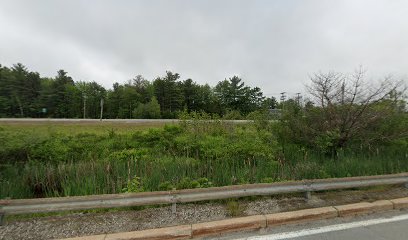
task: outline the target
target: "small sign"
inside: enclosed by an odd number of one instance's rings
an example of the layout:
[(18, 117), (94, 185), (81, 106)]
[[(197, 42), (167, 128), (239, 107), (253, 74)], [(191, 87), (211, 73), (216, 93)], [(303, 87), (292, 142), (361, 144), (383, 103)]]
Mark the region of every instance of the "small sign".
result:
[(42, 108), (42, 113), (46, 113), (47, 111), (47, 109), (46, 108)]

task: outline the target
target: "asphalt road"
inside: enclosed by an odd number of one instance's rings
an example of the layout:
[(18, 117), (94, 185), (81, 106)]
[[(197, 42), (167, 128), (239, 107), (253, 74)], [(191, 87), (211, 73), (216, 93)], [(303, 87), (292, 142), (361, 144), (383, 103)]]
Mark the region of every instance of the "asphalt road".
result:
[(367, 226), (361, 226), (354, 228), (347, 229), (335, 231), (335, 230), (323, 233), (305, 236), (290, 238), (288, 239), (295, 239), (310, 240), (317, 239), (315, 240), (331, 239), (335, 240), (339, 239), (348, 239), (371, 240), (379, 239), (398, 240), (403, 240), (408, 238), (408, 232), (407, 228), (408, 224), (408, 220), (402, 220), (393, 222), (383, 223)]
[(338, 218), (324, 221), (320, 221), (299, 225), (291, 225), (273, 228), (261, 233), (255, 233), (239, 234), (215, 238), (211, 239), (238, 240), (276, 240), (280, 239), (301, 240), (337, 240), (346, 239), (369, 240), (404, 240), (408, 239), (408, 210), (401, 211), (393, 211), (385, 213), (375, 214), (350, 218)]

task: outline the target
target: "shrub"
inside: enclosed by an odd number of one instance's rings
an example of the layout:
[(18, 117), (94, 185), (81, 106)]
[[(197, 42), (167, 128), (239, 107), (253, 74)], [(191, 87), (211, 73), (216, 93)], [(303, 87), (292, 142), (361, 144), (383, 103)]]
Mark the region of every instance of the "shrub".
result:
[(165, 181), (165, 182), (159, 184), (159, 190), (164, 191), (169, 191), (174, 189), (174, 185), (169, 181)]
[(127, 187), (122, 189), (122, 193), (123, 192), (131, 193), (144, 192), (144, 188), (142, 187), (141, 178), (136, 176), (135, 176), (127, 183)]
[(243, 120), (244, 118), (239, 111), (235, 110), (230, 110), (232, 111), (227, 111), (227, 112), (223, 117), (224, 120)]

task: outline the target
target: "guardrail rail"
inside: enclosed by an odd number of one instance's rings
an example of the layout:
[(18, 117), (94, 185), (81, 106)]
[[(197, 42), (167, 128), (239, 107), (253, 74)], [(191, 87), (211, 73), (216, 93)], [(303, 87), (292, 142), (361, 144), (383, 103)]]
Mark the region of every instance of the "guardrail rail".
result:
[(359, 177), (321, 179), (259, 184), (235, 185), (231, 186), (181, 190), (151, 192), (96, 195), (67, 197), (28, 199), (6, 199), (0, 200), (0, 225), (5, 214), (22, 214), (76, 210), (136, 206), (166, 204), (171, 204), (175, 213), (177, 203), (182, 203), (233, 198), (252, 196), (271, 195), (289, 193), (304, 192), (306, 197), (310, 198), (311, 192), (329, 190), (343, 189), (385, 185), (404, 184), (408, 187), (408, 173), (401, 173), (399, 174), (383, 175)]

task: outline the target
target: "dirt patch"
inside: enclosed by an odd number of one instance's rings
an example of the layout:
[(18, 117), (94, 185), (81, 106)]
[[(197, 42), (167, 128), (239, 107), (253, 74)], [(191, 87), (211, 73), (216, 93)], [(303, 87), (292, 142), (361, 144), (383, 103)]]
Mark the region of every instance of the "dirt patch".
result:
[[(20, 219), (12, 218), (7, 221), (4, 226), (0, 226), (0, 239), (50, 239), (98, 234), (140, 230), (145, 229), (194, 223), (226, 219), (230, 215), (228, 211), (227, 204), (228, 200), (215, 202), (194, 204), (185, 204), (177, 205), (177, 212), (173, 214), (170, 206), (133, 211), (121, 211), (97, 213), (74, 213), (66, 215), (31, 218), (27, 219)], [(332, 191), (316, 193), (312, 193), (312, 198), (308, 200), (304, 198), (302, 194), (295, 194), (254, 198), (254, 197), (236, 200), (243, 210), (241, 215), (250, 215), (265, 214), (309, 208), (354, 203), (364, 201), (373, 201), (383, 199), (390, 199), (408, 196), (408, 189), (400, 186), (394, 186), (390, 187), (379, 187), (363, 189), (342, 191)]]

